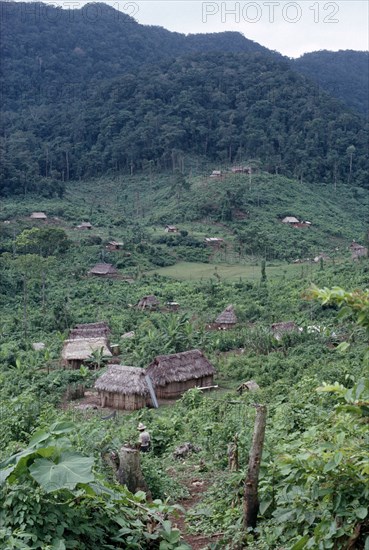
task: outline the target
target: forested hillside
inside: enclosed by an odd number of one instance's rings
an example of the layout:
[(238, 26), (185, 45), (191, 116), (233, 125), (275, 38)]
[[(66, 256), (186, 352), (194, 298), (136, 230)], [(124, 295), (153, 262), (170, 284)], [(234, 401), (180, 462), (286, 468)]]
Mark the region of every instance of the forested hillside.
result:
[[(218, 162), (243, 162), (254, 158), (264, 170), (316, 183), (337, 181), (367, 186), (367, 130), (362, 119), (323, 92), (309, 80), (290, 70), (289, 61), (236, 33), (184, 36), (160, 28), (144, 27), (109, 7), (100, 4), (72, 12), (38, 4), (5, 4), (3, 11), (3, 85), (4, 95), (1, 188), (3, 195), (33, 191), (46, 195), (62, 195), (65, 181), (109, 173), (131, 173), (152, 164), (163, 169), (173, 169), (175, 158), (200, 154)], [(96, 18), (86, 16), (86, 9), (95, 10)], [(210, 52), (184, 54), (196, 50)]]
[(367, 117), (369, 108), (369, 53), (364, 51), (341, 50), (337, 52), (325, 51), (319, 51), (305, 54), (292, 62), (292, 67), (296, 70), (308, 76), (319, 84), (323, 90), (340, 99), (349, 107)]

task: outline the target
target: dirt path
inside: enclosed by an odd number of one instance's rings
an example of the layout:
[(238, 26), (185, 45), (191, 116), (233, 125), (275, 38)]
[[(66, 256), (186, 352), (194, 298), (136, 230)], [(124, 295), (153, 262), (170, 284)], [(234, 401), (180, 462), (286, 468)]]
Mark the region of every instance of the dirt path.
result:
[[(191, 534), (187, 532), (187, 525), (185, 517), (185, 514), (181, 514), (174, 522), (183, 535), (184, 541), (191, 546), (192, 550), (203, 550), (208, 549), (210, 544), (216, 542), (222, 534), (218, 533), (211, 535)], [(195, 507), (201, 500), (203, 495), (207, 490), (210, 485), (210, 482), (200, 476), (192, 476), (184, 484), (188, 490), (189, 496), (178, 503), (187, 511)]]

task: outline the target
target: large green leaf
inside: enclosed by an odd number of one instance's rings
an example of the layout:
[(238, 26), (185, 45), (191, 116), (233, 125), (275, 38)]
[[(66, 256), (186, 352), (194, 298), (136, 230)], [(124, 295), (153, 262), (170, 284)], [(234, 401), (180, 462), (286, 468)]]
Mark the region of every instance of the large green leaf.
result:
[(95, 460), (91, 457), (84, 457), (80, 454), (69, 452), (65, 452), (60, 455), (58, 464), (48, 459), (38, 459), (30, 466), (29, 470), (31, 475), (42, 487), (46, 492), (50, 492), (64, 488), (72, 490), (79, 483), (88, 483), (94, 480), (94, 476), (92, 472), (92, 467)]

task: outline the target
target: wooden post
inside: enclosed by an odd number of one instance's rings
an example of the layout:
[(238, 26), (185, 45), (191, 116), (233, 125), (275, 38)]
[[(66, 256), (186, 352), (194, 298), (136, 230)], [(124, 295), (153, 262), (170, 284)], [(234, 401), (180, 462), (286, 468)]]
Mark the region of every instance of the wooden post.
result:
[(244, 487), (243, 509), (244, 511), (244, 528), (256, 528), (257, 518), (259, 509), (258, 488), (258, 482), (260, 466), (264, 441), (266, 422), (267, 409), (265, 405), (256, 404), (256, 414), (253, 437), (252, 445), (250, 453), (248, 469)]
[(123, 446), (119, 452), (119, 467), (116, 473), (117, 478), (120, 484), (127, 486), (128, 490), (134, 493), (140, 490), (145, 492), (148, 499), (151, 499), (151, 494), (141, 470), (140, 461), (140, 451), (134, 448), (127, 446)]

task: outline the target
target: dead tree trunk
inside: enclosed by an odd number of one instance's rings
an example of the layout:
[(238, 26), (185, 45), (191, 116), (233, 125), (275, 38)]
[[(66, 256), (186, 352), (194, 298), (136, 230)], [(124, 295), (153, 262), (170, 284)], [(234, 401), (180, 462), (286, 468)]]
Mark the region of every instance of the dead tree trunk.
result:
[(249, 460), (248, 470), (244, 488), (243, 508), (244, 512), (244, 528), (256, 528), (257, 518), (259, 509), (258, 488), (258, 482), (260, 466), (264, 441), (267, 410), (265, 405), (260, 405), (256, 405), (256, 414), (252, 445)]
[(123, 446), (119, 452), (119, 467), (116, 473), (116, 476), (120, 484), (127, 486), (128, 490), (134, 493), (138, 491), (143, 491), (147, 494), (147, 498), (151, 499), (151, 494), (148, 487), (141, 470), (140, 461), (140, 451), (128, 446)]

